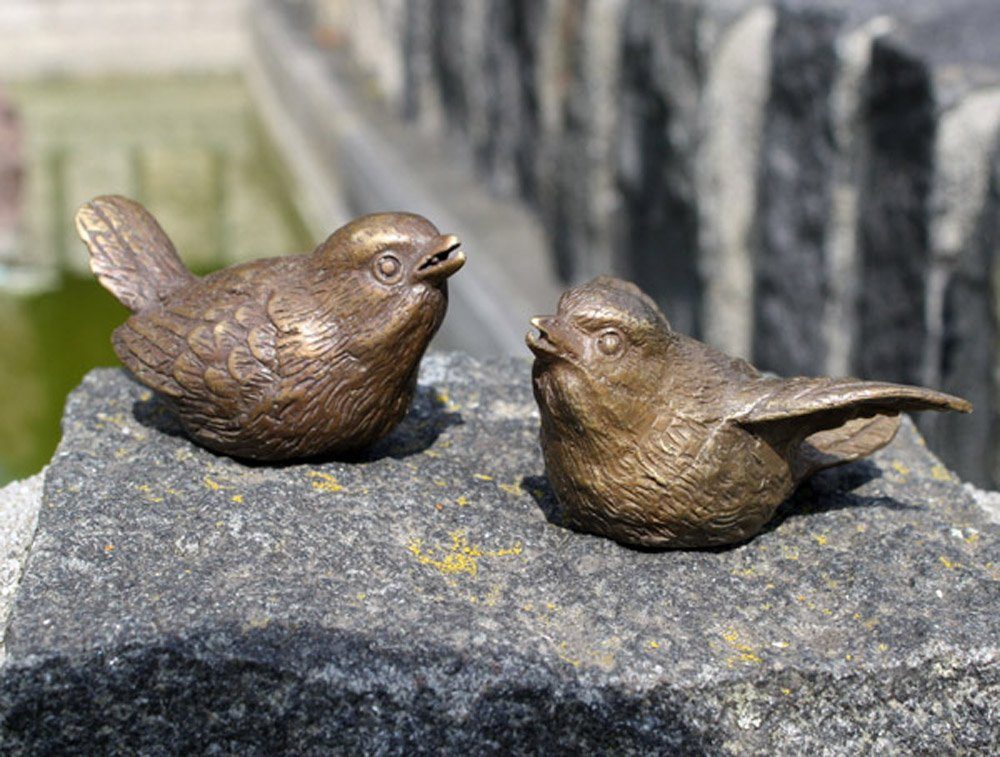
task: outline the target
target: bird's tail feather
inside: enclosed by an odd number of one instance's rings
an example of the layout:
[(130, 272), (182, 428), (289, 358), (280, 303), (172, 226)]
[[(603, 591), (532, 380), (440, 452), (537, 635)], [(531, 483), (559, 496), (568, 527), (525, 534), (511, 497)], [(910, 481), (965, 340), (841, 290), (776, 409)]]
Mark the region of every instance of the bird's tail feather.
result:
[(160, 303), (173, 290), (194, 278), (181, 261), (172, 242), (151, 214), (138, 203), (121, 196), (99, 196), (83, 206), (76, 214), (77, 230), (90, 252), (90, 267), (100, 282), (130, 310), (136, 312)]

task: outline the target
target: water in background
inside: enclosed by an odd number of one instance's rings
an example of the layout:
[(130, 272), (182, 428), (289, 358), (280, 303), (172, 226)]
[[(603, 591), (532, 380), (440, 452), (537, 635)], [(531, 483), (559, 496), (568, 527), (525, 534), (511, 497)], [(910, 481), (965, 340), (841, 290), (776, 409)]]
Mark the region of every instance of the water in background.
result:
[(309, 249), (313, 243), (290, 198), (290, 181), (254, 116), (250, 101), (237, 77), (174, 77), (91, 81), (45, 81), (7, 86), (7, 93), (19, 111), (24, 128), (27, 176), (25, 213), (17, 251), (0, 262), (0, 483), (32, 474), (48, 461), (60, 437), (59, 422), (65, 397), (91, 367), (118, 364), (109, 342), (111, 332), (128, 314), (90, 275), (84, 246), (78, 240), (72, 222), (75, 209), (93, 195), (120, 192), (149, 206), (176, 244), (184, 260), (198, 273), (238, 261)]

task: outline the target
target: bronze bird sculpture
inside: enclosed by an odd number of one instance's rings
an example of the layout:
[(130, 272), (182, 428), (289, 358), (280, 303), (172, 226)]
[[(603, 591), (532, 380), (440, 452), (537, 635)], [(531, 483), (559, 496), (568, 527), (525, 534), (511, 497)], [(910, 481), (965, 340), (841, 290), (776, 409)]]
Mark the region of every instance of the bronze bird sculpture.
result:
[(414, 394), (420, 360), (447, 309), (447, 280), (466, 262), (456, 237), (442, 234), (425, 218), (407, 213), (383, 213), (360, 217), (334, 232), (310, 254), (246, 262), (198, 278), (184, 267), (173, 245), (152, 215), (137, 203), (120, 196), (102, 196), (83, 206), (76, 216), (77, 229), (89, 249), (91, 268), (101, 283), (134, 313), (112, 336), (114, 351), (133, 374), (167, 401), (190, 436), (209, 449), (244, 459), (277, 460), (357, 451), (383, 437), (404, 418)]
[(533, 389), (541, 414), (541, 442), (546, 470), (567, 526), (603, 535), (629, 545), (653, 548), (696, 548), (737, 543), (754, 536), (800, 483), (820, 469), (856, 460), (890, 443), (899, 426), (898, 412), (930, 409), (971, 412), (971, 404), (959, 398), (920, 387), (852, 379), (767, 377), (749, 364), (671, 330), (667, 320), (652, 300), (633, 284), (605, 276), (564, 293), (555, 316), (534, 318), (526, 340), (534, 355)]

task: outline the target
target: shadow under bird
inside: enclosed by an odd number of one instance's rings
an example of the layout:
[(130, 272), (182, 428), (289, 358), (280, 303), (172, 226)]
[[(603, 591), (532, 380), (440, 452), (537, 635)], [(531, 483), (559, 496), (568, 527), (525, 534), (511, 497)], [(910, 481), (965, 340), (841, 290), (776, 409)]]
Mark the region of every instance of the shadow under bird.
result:
[(547, 473), (568, 526), (610, 537), (624, 544), (655, 548), (694, 548), (737, 543), (756, 535), (799, 484), (818, 470), (862, 458), (888, 444), (898, 431), (901, 411), (931, 410), (971, 412), (970, 402), (926, 388), (845, 378), (781, 378), (765, 376), (748, 363), (673, 331), (657, 305), (635, 285), (605, 276), (563, 294), (556, 316), (534, 317), (526, 342), (534, 354), (533, 389), (541, 414), (541, 443)]
[(212, 450), (242, 458), (274, 460), (350, 452), (365, 448), (392, 430), (406, 415), (415, 390), (420, 359), (447, 311), (447, 279), (466, 262), (456, 237), (442, 234), (424, 217), (406, 213), (383, 213), (360, 217), (337, 230), (310, 254), (252, 261), (199, 277), (186, 270), (173, 245), (152, 215), (137, 203), (120, 196), (102, 196), (83, 206), (76, 216), (77, 229), (89, 249), (91, 268), (101, 283), (134, 313), (112, 336), (114, 350), (133, 375), (164, 398), (191, 437)]

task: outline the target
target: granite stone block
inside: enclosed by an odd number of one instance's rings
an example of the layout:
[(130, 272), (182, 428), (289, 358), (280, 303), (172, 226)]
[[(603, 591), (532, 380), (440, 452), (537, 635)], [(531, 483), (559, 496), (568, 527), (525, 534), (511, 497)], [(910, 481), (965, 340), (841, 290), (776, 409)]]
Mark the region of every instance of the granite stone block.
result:
[(195, 447), (150, 393), (118, 370), (92, 371), (67, 402), (63, 439), (46, 475), (39, 525), (13, 610), (0, 689), (0, 750), (32, 752), (249, 753), (355, 751), (388, 753), (605, 750), (625, 753), (673, 750), (716, 753), (985, 752), (1000, 739), (998, 640), (1000, 528), (927, 449), (909, 421), (891, 446), (870, 460), (821, 474), (800, 490), (765, 532), (747, 544), (713, 551), (642, 552), (564, 529), (544, 476), (527, 360), (478, 363), (462, 356), (431, 355), (424, 361), (418, 398), (405, 424), (363, 459), (249, 466)]

